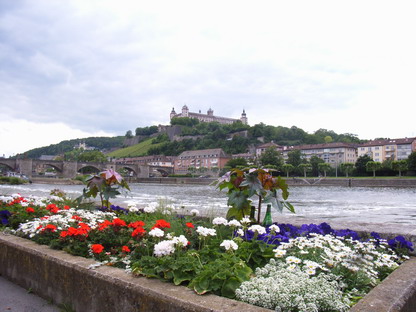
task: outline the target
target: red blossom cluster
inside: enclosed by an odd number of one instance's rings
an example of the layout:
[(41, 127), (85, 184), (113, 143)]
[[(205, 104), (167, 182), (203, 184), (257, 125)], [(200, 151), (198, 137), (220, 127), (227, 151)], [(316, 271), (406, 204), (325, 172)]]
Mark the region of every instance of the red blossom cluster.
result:
[(155, 224), (152, 228), (152, 229), (157, 228), (162, 229), (166, 228), (170, 228), (170, 223), (165, 220), (161, 219), (159, 220), (157, 220)]
[(7, 205), (10, 206), (14, 206), (12, 205), (23, 203), (28, 201), (23, 197), (16, 197), (18, 198), (14, 198), (14, 200), (9, 202)]
[(47, 210), (53, 213), (58, 213), (60, 209), (54, 204), (48, 204), (46, 207)]
[(52, 224), (48, 224), (44, 227), (43, 228), (42, 227), (42, 225), (39, 225), (41, 226), (37, 228), (40, 229), (38, 228), (42, 228), (41, 232), (43, 233), (44, 232), (56, 232), (57, 228), (55, 225)]
[(27, 209), (26, 207), (26, 212), (29, 213), (34, 213), (35, 212), (34, 208), (30, 207), (28, 207)]
[(84, 223), (79, 223), (78, 226), (78, 228), (73, 227), (69, 227), (68, 230), (60, 232), (60, 236), (63, 238), (67, 237), (68, 236), (80, 238), (84, 238), (88, 237), (88, 234), (91, 229), (92, 228), (88, 225)]

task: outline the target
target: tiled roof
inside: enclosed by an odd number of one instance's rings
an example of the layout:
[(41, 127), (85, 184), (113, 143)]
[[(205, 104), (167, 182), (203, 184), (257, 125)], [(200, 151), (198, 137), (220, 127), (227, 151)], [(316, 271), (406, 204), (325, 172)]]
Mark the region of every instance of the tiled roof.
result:
[(412, 142), (416, 140), (416, 138), (415, 137), (411, 138), (404, 138), (394, 139), (374, 140), (358, 145), (361, 146), (375, 146), (392, 145), (411, 144)]

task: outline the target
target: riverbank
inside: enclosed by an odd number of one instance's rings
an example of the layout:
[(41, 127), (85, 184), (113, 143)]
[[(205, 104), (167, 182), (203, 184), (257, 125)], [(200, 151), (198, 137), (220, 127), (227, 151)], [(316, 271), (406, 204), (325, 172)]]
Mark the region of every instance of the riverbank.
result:
[[(310, 178), (293, 177), (289, 178), (284, 178), (289, 186), (330, 186), (353, 187), (403, 187), (416, 188), (416, 178), (407, 178), (377, 177), (375, 178), (371, 177), (331, 178)], [(156, 177), (154, 178), (128, 178), (126, 179), (128, 183), (139, 183), (162, 184), (180, 184), (209, 185), (216, 181), (216, 178), (165, 177)], [(78, 180), (68, 179), (36, 177), (31, 179), (32, 183), (45, 184), (70, 185), (82, 185), (83, 183)]]

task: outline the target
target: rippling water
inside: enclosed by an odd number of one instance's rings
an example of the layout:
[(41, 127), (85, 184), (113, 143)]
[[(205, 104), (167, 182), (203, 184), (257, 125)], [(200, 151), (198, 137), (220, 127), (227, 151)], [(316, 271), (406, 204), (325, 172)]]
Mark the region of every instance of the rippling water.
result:
[[(335, 219), (347, 221), (403, 223), (416, 224), (416, 188), (364, 188), (292, 186), (290, 190), (289, 200), (294, 206), (296, 210), (296, 216), (300, 218), (305, 217), (327, 219)], [(185, 206), (188, 211), (195, 208), (206, 214), (214, 213), (224, 215), (227, 209), (225, 194), (212, 186), (198, 185), (144, 184), (131, 184), (131, 193), (118, 197), (115, 202), (120, 205), (125, 205), (132, 201), (143, 207), (148, 202), (160, 201), (178, 206)], [(0, 194), (4, 195), (16, 193), (26, 196), (31, 195), (48, 196), (51, 190), (58, 188), (64, 191), (73, 198), (77, 197), (82, 193), (83, 185), (30, 184), (13, 186), (9, 185), (0, 185)]]

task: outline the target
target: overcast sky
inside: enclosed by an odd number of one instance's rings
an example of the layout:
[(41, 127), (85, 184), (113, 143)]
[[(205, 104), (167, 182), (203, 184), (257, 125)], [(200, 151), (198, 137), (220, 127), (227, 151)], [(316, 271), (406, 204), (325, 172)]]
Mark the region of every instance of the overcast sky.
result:
[(353, 133), (363, 140), (381, 137), (398, 138), (416, 136), (415, 118), (416, 82), (415, 4), (410, 1), (212, 1), (66, 0), (0, 0), (0, 155), (11, 155), (65, 140), (92, 136), (121, 135), (140, 127), (169, 123), (169, 114), (173, 106), (178, 113), (185, 103), (192, 112), (214, 110), (214, 115), (239, 118), (245, 108), (250, 126), (262, 122), (274, 126), (299, 127), (310, 133), (322, 128), (341, 133)]

